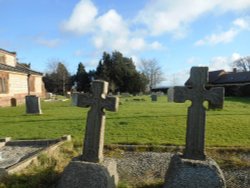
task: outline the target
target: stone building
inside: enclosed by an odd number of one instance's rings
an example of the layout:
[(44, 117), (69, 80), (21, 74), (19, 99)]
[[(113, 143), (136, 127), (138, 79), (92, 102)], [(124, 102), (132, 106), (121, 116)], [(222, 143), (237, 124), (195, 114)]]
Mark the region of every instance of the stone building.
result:
[(24, 103), (26, 95), (35, 95), (43, 98), (45, 92), (44, 85), (42, 79), (43, 74), (39, 72), (30, 69), (29, 65), (23, 64), (17, 62), (16, 52), (10, 52), (6, 50), (0, 48), (0, 107), (7, 106), (13, 106)]

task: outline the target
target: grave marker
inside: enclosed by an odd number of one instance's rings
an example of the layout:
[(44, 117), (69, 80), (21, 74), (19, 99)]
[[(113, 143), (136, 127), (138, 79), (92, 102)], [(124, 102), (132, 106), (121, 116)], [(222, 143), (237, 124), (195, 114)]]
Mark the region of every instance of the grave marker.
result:
[(72, 104), (81, 107), (90, 107), (87, 116), (87, 122), (86, 127), (84, 144), (83, 151), (83, 155), (76, 158), (70, 162), (68, 166), (65, 168), (57, 186), (57, 188), (67, 188), (69, 187), (80, 188), (84, 187), (89, 188), (103, 187), (104, 188), (115, 188), (118, 183), (117, 165), (114, 159), (108, 158), (103, 159), (104, 136), (105, 120), (105, 114), (103, 110), (105, 109), (109, 111), (117, 111), (119, 102), (117, 97), (107, 96), (108, 87), (108, 83), (104, 81), (97, 80), (92, 82), (91, 91), (92, 89), (92, 94), (77, 93), (73, 93), (72, 98)]
[(157, 95), (156, 94), (152, 94), (151, 96), (151, 100), (152, 102), (156, 102), (157, 100)]
[(214, 160), (206, 156), (204, 151), (205, 141), (205, 109), (202, 102), (207, 101), (214, 105), (222, 105), (224, 97), (224, 88), (215, 88), (208, 90), (204, 89), (208, 79), (208, 67), (191, 67), (190, 84), (188, 87), (174, 87), (174, 89), (169, 92), (170, 101), (178, 102), (182, 103), (189, 99), (192, 103), (188, 110), (186, 141), (186, 145), (183, 156), (179, 153), (172, 156), (169, 166), (166, 172), (165, 179), (164, 188), (180, 188), (184, 187), (189, 188), (198, 187), (215, 188), (213, 187), (222, 188), (226, 188), (226, 183), (222, 171)]
[(187, 129), (186, 136), (186, 147), (184, 153), (184, 158), (190, 159), (194, 159), (203, 160), (206, 158), (204, 150), (205, 140), (205, 117), (206, 119), (205, 109), (202, 103), (207, 100), (210, 104), (217, 105), (221, 105), (222, 107), (224, 96), (224, 88), (213, 88), (209, 90), (205, 90), (205, 85), (208, 80), (208, 67), (192, 67), (191, 72), (190, 80), (191, 84), (191, 88), (183, 87), (174, 87), (174, 91), (173, 96), (174, 102), (182, 103), (189, 99), (192, 103), (192, 104), (188, 109)]
[(96, 80), (92, 82), (92, 94), (74, 94), (78, 96), (76, 98), (74, 95), (74, 102), (76, 106), (81, 107), (90, 107), (87, 117), (87, 121), (85, 134), (85, 138), (83, 150), (83, 161), (92, 162), (102, 162), (103, 158), (104, 135), (105, 119), (105, 114), (103, 109), (110, 111), (117, 111), (119, 102), (117, 97), (107, 96), (108, 88), (108, 83), (103, 81)]
[(42, 114), (40, 99), (41, 98), (34, 95), (29, 95), (25, 97), (26, 107), (26, 113), (29, 114)]

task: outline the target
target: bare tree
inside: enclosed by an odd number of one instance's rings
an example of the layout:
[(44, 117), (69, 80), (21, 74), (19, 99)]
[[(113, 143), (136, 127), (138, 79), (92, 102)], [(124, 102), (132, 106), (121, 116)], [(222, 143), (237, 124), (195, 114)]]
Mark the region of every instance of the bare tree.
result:
[(245, 56), (247, 57), (243, 57), (239, 59), (237, 59), (237, 60), (233, 62), (233, 66), (237, 68), (238, 70), (243, 72), (250, 71), (250, 56)]
[(151, 59), (145, 60), (147, 59), (142, 59), (141, 62), (141, 70), (142, 72), (146, 77), (149, 81), (149, 88), (151, 89), (155, 87), (156, 87), (156, 85), (165, 80), (163, 73), (160, 66), (159, 66), (157, 61), (155, 59)]

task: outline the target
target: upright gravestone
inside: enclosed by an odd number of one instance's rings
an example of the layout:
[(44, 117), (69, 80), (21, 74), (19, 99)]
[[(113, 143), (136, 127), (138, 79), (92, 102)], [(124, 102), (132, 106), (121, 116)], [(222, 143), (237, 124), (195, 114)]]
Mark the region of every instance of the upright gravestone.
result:
[(169, 88), (167, 92), (168, 98), (168, 102), (174, 102), (174, 90), (171, 86), (171, 88)]
[(34, 95), (29, 95), (25, 97), (26, 107), (26, 113), (29, 114), (42, 114), (40, 102), (40, 98)]
[(71, 161), (69, 165), (67, 166), (59, 183), (57, 187), (64, 188), (70, 187), (73, 188), (77, 188), (84, 187), (89, 188), (104, 187), (102, 188), (111, 187), (115, 187), (118, 182), (118, 177), (116, 169), (116, 164), (114, 160), (110, 159), (104, 159), (103, 156), (104, 138), (105, 118), (105, 114), (103, 109), (110, 111), (117, 111), (119, 102), (117, 97), (107, 96), (108, 87), (108, 83), (103, 81), (96, 80), (92, 82), (92, 94), (85, 94), (77, 93), (73, 94), (72, 99), (73, 104), (79, 107), (90, 107), (87, 117), (85, 136), (83, 150), (83, 155), (79, 159), (75, 161)]
[(152, 102), (156, 102), (157, 100), (157, 95), (155, 94), (151, 94), (151, 100)]
[(208, 90), (205, 89), (205, 84), (207, 83), (208, 75), (208, 67), (192, 67), (191, 72), (190, 78), (191, 86), (190, 88), (184, 87), (174, 87), (172, 95), (174, 102), (184, 102), (189, 99), (193, 104), (188, 108), (187, 129), (186, 134), (186, 144), (183, 156), (179, 154), (174, 155), (171, 160), (169, 167), (166, 174), (164, 187), (171, 188), (179, 188), (184, 187), (188, 188), (199, 187), (213, 188), (215, 187), (220, 188), (225, 187), (225, 181), (222, 173), (219, 167), (213, 159), (206, 157), (204, 149), (205, 143), (205, 117), (206, 119), (205, 109), (203, 103), (205, 100), (212, 104), (217, 105), (222, 105), (224, 97), (224, 88), (215, 88)]

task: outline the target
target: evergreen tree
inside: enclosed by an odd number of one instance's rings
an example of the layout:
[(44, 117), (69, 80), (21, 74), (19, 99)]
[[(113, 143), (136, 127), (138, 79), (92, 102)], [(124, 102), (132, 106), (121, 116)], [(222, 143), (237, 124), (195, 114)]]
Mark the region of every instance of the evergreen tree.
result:
[(148, 82), (145, 76), (137, 71), (132, 59), (130, 58), (124, 57), (123, 54), (117, 51), (115, 51), (110, 55), (104, 51), (102, 59), (100, 60), (96, 70), (96, 77), (97, 79), (101, 79), (109, 82), (109, 90), (113, 92), (118, 92), (116, 91), (124, 92), (137, 93), (145, 90), (146, 86)]
[(88, 92), (90, 87), (90, 80), (88, 74), (85, 69), (84, 65), (80, 62), (78, 65), (77, 74), (76, 72), (75, 80), (77, 83), (77, 91), (81, 91)]

